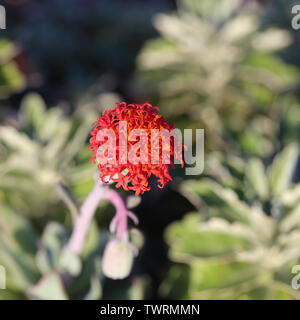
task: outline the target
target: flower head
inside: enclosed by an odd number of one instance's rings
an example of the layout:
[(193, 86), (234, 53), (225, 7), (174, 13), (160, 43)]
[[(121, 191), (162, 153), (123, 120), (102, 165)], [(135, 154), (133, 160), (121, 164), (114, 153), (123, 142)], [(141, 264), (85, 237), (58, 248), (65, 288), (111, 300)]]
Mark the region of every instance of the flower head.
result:
[[(115, 108), (111, 110), (105, 110), (102, 115), (93, 124), (98, 123), (91, 132), (90, 147), (94, 155), (91, 159), (92, 163), (98, 159), (99, 149), (103, 148), (107, 142), (98, 138), (98, 132), (109, 129), (114, 134), (115, 140), (112, 140), (116, 146), (115, 158), (105, 163), (101, 162), (97, 164), (101, 180), (105, 183), (112, 181), (117, 182), (116, 187), (122, 186), (125, 190), (134, 190), (136, 195), (141, 194), (151, 189), (148, 180), (152, 174), (158, 178), (159, 186), (161, 189), (172, 179), (169, 173), (169, 165), (174, 166), (174, 160), (179, 161), (183, 167), (182, 154), (182, 145), (175, 135), (169, 136), (169, 140), (165, 139), (158, 135), (158, 131), (163, 131), (169, 133), (173, 131), (175, 125), (169, 125), (165, 118), (157, 112), (159, 112), (158, 107), (152, 107), (150, 103), (138, 104), (128, 104), (124, 103), (117, 104)], [(136, 136), (136, 128), (144, 132), (144, 141), (140, 136), (139, 145), (137, 149), (137, 140), (131, 138)], [(170, 162), (166, 163), (162, 154), (168, 149)], [(138, 156), (140, 161), (131, 161), (133, 153)], [(106, 156), (108, 155), (108, 150), (104, 148), (101, 153)], [(155, 162), (153, 160), (152, 154), (156, 152), (157, 157)]]

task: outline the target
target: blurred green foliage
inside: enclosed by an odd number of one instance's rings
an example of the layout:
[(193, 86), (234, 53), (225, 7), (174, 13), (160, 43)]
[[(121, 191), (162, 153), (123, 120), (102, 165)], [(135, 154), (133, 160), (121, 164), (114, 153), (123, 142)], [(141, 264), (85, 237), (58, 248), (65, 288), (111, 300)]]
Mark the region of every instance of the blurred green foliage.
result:
[(182, 222), (176, 222), (169, 227), (166, 234), (170, 249), (170, 256), (173, 261), (179, 263), (170, 268), (169, 275), (161, 287), (162, 292), (173, 298), (212, 299), (299, 299), (299, 292), (291, 288), (291, 280), (293, 276), (290, 269), (299, 261), (300, 239), (300, 184), (292, 184), (291, 180), (299, 154), (299, 148), (295, 145), (289, 145), (278, 155), (270, 166), (266, 170), (261, 160), (253, 158), (247, 163), (240, 163), (240, 176), (230, 171), (231, 161), (229, 166), (219, 164), (221, 170), (226, 171), (228, 176), (223, 183), (217, 179), (203, 179), (186, 181), (181, 187), (183, 193), (200, 208), (200, 213), (192, 213), (184, 218)]
[(161, 14), (155, 17), (154, 23), (161, 35), (159, 39), (152, 40), (145, 46), (138, 59), (141, 76), (147, 85), (154, 91), (164, 112), (176, 120), (180, 128), (203, 126), (206, 132), (206, 145), (207, 149), (230, 151), (234, 148), (245, 153), (266, 156), (274, 152), (278, 136), (279, 113), (282, 106), (280, 98), (283, 93), (295, 86), (299, 71), (294, 66), (288, 65), (273, 54), (290, 44), (291, 38), (287, 31), (272, 27), (262, 29), (257, 9), (244, 11), (240, 9), (240, 1), (182, 1), (182, 6), (176, 14)]
[[(200, 299), (300, 299), (300, 292), (291, 288), (292, 266), (300, 263), (300, 181), (299, 158), (300, 111), (297, 91), (299, 87), (298, 34), (290, 28), (290, 8), (294, 1), (277, 1), (203, 0), (178, 0), (176, 12), (164, 13), (169, 4), (149, 1), (146, 6), (138, 1), (91, 1), (87, 4), (80, 1), (42, 1), (29, 0), (16, 7), (15, 24), (0, 41), (0, 90), (1, 108), (0, 141), (0, 262), (7, 270), (7, 290), (0, 290), (0, 299), (134, 299), (157, 298)], [(179, 128), (205, 128), (205, 172), (199, 177), (174, 177), (174, 183), (162, 190), (153, 190), (138, 200), (127, 194), (127, 203), (139, 216), (142, 233), (132, 229), (133, 242), (141, 249), (130, 276), (122, 281), (109, 280), (103, 276), (101, 268), (103, 249), (109, 238), (107, 228), (114, 209), (106, 203), (101, 204), (91, 227), (80, 259), (65, 251), (64, 246), (70, 235), (75, 212), (94, 185), (95, 167), (89, 163), (88, 141), (91, 124), (102, 111), (120, 100), (120, 96), (136, 101), (145, 98), (160, 107), (162, 113)], [(148, 41), (141, 49), (143, 42), (156, 34), (150, 22), (153, 14), (160, 11), (152, 20), (159, 37)], [(38, 75), (32, 83), (32, 74)]]
[(76, 188), (76, 184), (82, 186), (86, 183), (93, 184), (93, 169), (88, 160), (89, 154), (86, 146), (86, 142), (90, 126), (96, 115), (93, 111), (69, 118), (64, 117), (62, 110), (58, 107), (47, 110), (44, 102), (38, 94), (30, 94), (24, 98), (19, 115), (22, 124), (17, 128), (10, 126), (0, 126), (0, 176), (1, 197), (6, 203), (11, 203), (13, 207), (29, 215), (44, 215), (49, 209), (49, 205), (57, 203), (57, 194), (55, 186), (60, 182)]
[[(101, 266), (101, 258), (105, 245), (109, 238), (107, 230), (100, 233), (100, 228), (96, 222), (91, 225), (80, 259), (64, 248), (70, 236), (74, 212), (68, 212), (69, 208), (77, 213), (77, 201), (82, 201), (94, 186), (95, 168), (89, 162), (90, 154), (86, 144), (91, 124), (97, 116), (97, 112), (91, 105), (79, 107), (73, 117), (66, 117), (60, 107), (48, 109), (40, 95), (31, 93), (23, 99), (18, 117), (18, 128), (8, 125), (0, 125), (0, 173), (0, 264), (6, 268), (6, 285), (8, 289), (0, 291), (0, 299), (98, 299), (102, 297), (103, 278)], [(138, 278), (120, 291), (119, 296), (141, 298), (144, 294), (143, 278)], [(140, 234), (133, 234), (133, 241), (140, 247), (142, 239)], [(128, 207), (135, 207), (138, 203), (136, 198), (134, 202), (128, 196)], [(104, 210), (110, 213), (106, 206), (100, 208), (102, 217)], [(68, 208), (61, 205), (60, 196), (66, 203)], [(104, 220), (101, 225), (107, 229), (107, 224)], [(62, 184), (68, 185), (72, 193), (67, 189)], [(105, 294), (111, 294), (109, 290)]]
[(23, 90), (26, 84), (26, 80), (24, 75), (21, 71), (18, 65), (14, 59), (17, 54), (18, 54), (18, 50), (16, 46), (10, 41), (6, 39), (0, 39), (0, 99), (5, 98), (11, 94), (19, 92)]

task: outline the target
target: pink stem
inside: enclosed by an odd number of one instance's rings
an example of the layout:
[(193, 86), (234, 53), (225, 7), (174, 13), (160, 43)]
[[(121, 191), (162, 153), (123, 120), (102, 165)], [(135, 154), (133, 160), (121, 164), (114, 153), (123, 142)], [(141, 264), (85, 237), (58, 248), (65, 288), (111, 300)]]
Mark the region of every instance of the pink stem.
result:
[(93, 189), (84, 202), (79, 211), (71, 237), (67, 245), (67, 249), (75, 254), (79, 254), (81, 252), (86, 235), (91, 222), (94, 215), (99, 202), (104, 196), (105, 190), (101, 182), (97, 182)]
[(116, 232), (116, 238), (121, 239), (128, 240), (128, 223), (127, 218), (130, 217), (137, 225), (138, 219), (132, 212), (128, 211), (122, 198), (119, 193), (114, 190), (106, 188), (104, 184), (100, 181), (98, 181), (93, 189), (84, 202), (79, 211), (71, 237), (67, 245), (67, 249), (77, 255), (81, 252), (90, 224), (94, 215), (99, 202), (103, 199), (107, 199), (115, 206), (116, 210), (116, 214), (111, 223), (110, 228), (112, 232)]
[(128, 240), (128, 219), (127, 221), (128, 216), (132, 217), (132, 213), (128, 211), (122, 198), (119, 193), (114, 190), (110, 189), (109, 191), (105, 193), (105, 198), (111, 202), (114, 206), (116, 209), (116, 214), (111, 223), (110, 228), (111, 232), (116, 232), (116, 235), (117, 239), (121, 239)]

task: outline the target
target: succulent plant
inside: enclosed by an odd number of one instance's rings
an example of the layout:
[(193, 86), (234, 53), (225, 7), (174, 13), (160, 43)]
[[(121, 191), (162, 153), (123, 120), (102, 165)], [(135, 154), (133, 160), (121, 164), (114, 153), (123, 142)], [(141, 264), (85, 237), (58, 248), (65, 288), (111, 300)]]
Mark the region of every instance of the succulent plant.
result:
[(292, 288), (291, 281), (293, 277), (292, 266), (299, 264), (300, 252), (300, 183), (292, 183), (300, 148), (295, 144), (287, 146), (266, 169), (260, 159), (252, 159), (248, 162), (236, 161), (228, 161), (228, 166), (219, 163), (219, 170), (223, 170), (222, 181), (218, 176), (183, 182), (182, 191), (199, 209), (199, 213), (190, 213), (180, 222), (176, 222), (168, 228), (166, 235), (167, 240), (170, 246), (170, 258), (177, 263), (169, 270), (169, 275), (161, 289), (164, 293), (171, 296), (176, 295), (178, 282), (187, 281), (186, 289), (180, 297), (196, 299), (296, 299), (300, 299), (299, 291)]
[(42, 98), (36, 94), (31, 94), (24, 98), (19, 115), (19, 128), (7, 125), (0, 125), (0, 198), (13, 204), (14, 208), (19, 209), (28, 214), (41, 216), (48, 206), (57, 204), (58, 198), (55, 187), (58, 182), (66, 183), (76, 189), (76, 183), (82, 186), (86, 183), (93, 185), (93, 171), (87, 160), (82, 162), (86, 155), (88, 160), (88, 149), (84, 148), (88, 134), (90, 124), (93, 116), (93, 112), (87, 112), (79, 118), (67, 119), (60, 108), (52, 108), (47, 110)]
[(285, 106), (280, 98), (296, 84), (298, 72), (294, 66), (287, 65), (275, 53), (290, 44), (291, 37), (287, 31), (271, 27), (264, 30), (260, 24), (259, 14), (250, 8), (243, 8), (240, 1), (193, 1), (181, 0), (177, 13), (169, 14), (160, 14), (155, 17), (154, 24), (161, 36), (147, 42), (138, 58), (139, 74), (149, 92), (154, 93), (164, 113), (174, 118), (178, 127), (203, 127), (206, 132), (206, 147), (211, 150), (240, 150), (247, 154), (267, 156), (276, 150), (275, 140), (279, 133), (280, 111)]

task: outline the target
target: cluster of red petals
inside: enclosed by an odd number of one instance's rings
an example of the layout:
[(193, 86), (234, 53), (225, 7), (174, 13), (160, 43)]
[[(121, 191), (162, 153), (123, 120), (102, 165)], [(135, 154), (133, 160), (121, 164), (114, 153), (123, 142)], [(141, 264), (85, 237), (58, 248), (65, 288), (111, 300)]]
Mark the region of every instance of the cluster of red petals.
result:
[[(128, 104), (124, 103), (116, 104), (116, 108), (109, 110), (105, 110), (101, 116), (92, 125), (97, 124), (91, 132), (91, 136), (89, 149), (93, 152), (94, 156), (89, 160), (95, 163), (97, 156), (97, 150), (104, 142), (97, 141), (97, 133), (103, 129), (110, 129), (114, 131), (116, 138), (116, 163), (112, 164), (98, 164), (98, 169), (100, 172), (100, 178), (104, 183), (108, 183), (108, 180), (117, 182), (116, 187), (122, 186), (125, 190), (134, 190), (136, 195), (141, 194), (152, 189), (149, 185), (148, 180), (152, 174), (158, 178), (159, 186), (161, 189), (172, 179), (169, 173), (169, 165), (162, 163), (162, 142), (160, 141), (159, 164), (151, 164), (151, 129), (166, 129), (170, 132), (174, 129), (174, 125), (170, 125), (162, 115), (158, 114), (160, 108), (152, 107), (150, 103), (138, 104)], [(133, 164), (129, 162), (122, 164), (119, 161), (121, 152), (119, 152), (119, 121), (127, 121), (127, 137), (133, 129), (142, 129), (147, 132), (148, 142), (148, 149), (149, 161), (145, 164)], [(174, 167), (174, 157), (179, 159), (183, 167), (182, 154), (177, 154), (177, 150), (174, 155), (174, 140), (171, 136), (170, 151), (170, 164)], [(127, 140), (127, 153), (136, 142), (132, 142)], [(181, 142), (176, 139), (176, 143), (180, 143), (182, 148)], [(126, 170), (127, 174), (121, 174)]]

